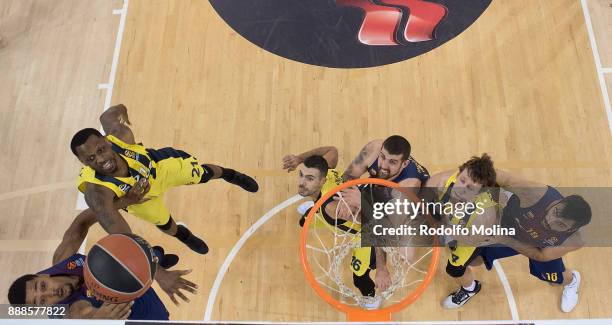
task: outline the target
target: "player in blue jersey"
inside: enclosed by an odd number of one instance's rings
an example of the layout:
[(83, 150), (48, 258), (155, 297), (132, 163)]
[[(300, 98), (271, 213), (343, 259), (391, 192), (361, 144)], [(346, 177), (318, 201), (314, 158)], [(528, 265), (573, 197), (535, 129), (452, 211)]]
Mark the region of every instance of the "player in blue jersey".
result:
[[(69, 305), (67, 318), (74, 318), (151, 320), (169, 320), (169, 314), (164, 305), (152, 288), (148, 289), (145, 294), (131, 302), (122, 304), (108, 304), (96, 299), (84, 284), (83, 269), (86, 256), (77, 253), (90, 227), (97, 222), (96, 215), (89, 209), (79, 214), (64, 234), (62, 241), (55, 251), (53, 258), (53, 266), (35, 274), (24, 275), (13, 282), (9, 289), (8, 299), (11, 304), (24, 304), (41, 305), (64, 304)], [(181, 290), (192, 293), (196, 292), (197, 285), (183, 278), (190, 270), (167, 271), (163, 267), (172, 267), (178, 260), (175, 255), (164, 255), (163, 250), (156, 246), (155, 253), (159, 259), (162, 267), (158, 267), (154, 278), (175, 304), (179, 304), (176, 295), (184, 301), (190, 301)]]
[(419, 164), (411, 155), (411, 145), (404, 137), (397, 135), (393, 135), (384, 140), (380, 139), (374, 140), (370, 142), (361, 150), (359, 154), (352, 162), (343, 174), (343, 180), (357, 179), (367, 172), (370, 176), (395, 182), (404, 187), (418, 189), (429, 177), (429, 173), (426, 168)]
[[(577, 270), (566, 269), (563, 260), (563, 256), (584, 246), (581, 228), (590, 222), (592, 213), (589, 204), (579, 195), (564, 196), (553, 187), (526, 180), (497, 169), (497, 184), (509, 192), (499, 201), (505, 206), (502, 213), (500, 225), (506, 228), (514, 228), (515, 236), (501, 236), (493, 240), (498, 244), (485, 247), (480, 251), (480, 258), (476, 259), (472, 265), (477, 265), (483, 262), (488, 270), (492, 269), (494, 260), (521, 254), (529, 258), (530, 274), (542, 281), (563, 286), (560, 306), (562, 311), (569, 312), (573, 310), (578, 302), (581, 277)], [(446, 307), (451, 308), (461, 307), (472, 295), (461, 288), (452, 294), (453, 298)]]
[[(399, 135), (392, 135), (384, 140), (380, 139), (374, 140), (365, 145), (357, 156), (345, 170), (342, 176), (344, 181), (356, 179), (367, 173), (370, 177), (382, 179), (397, 183), (401, 187), (409, 189), (416, 194), (430, 176), (426, 168), (419, 164), (411, 155), (411, 146), (408, 140)], [(382, 291), (386, 291), (391, 282), (390, 274), (386, 266), (386, 255), (381, 247), (375, 249), (375, 257), (377, 268), (375, 276), (376, 287)], [(361, 192), (355, 189), (348, 188), (342, 191), (342, 198), (351, 208), (360, 206)], [(387, 216), (392, 223), (397, 226), (410, 222), (405, 216), (395, 217)], [(400, 190), (396, 192), (398, 198), (408, 199)], [(338, 216), (344, 218), (348, 217), (339, 210)], [(409, 257), (415, 251), (411, 249), (406, 253)]]

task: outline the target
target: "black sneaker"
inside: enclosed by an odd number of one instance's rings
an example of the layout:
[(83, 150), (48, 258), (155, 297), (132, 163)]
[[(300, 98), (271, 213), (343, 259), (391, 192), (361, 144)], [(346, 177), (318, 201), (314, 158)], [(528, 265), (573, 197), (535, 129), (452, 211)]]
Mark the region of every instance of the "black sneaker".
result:
[(209, 249), (205, 242), (190, 232), (187, 228), (182, 225), (178, 225), (179, 228), (185, 228), (187, 233), (188, 233), (188, 237), (186, 239), (182, 240), (181, 241), (194, 251), (200, 254), (206, 254), (209, 250)]
[(235, 171), (233, 177), (230, 179), (223, 178), (228, 182), (239, 186), (243, 189), (247, 191), (252, 193), (257, 192), (259, 188), (258, 184), (254, 179), (247, 175), (239, 172)]
[(477, 294), (481, 289), (481, 285), (479, 281), (475, 280), (476, 285), (473, 291), (469, 291), (461, 286), (458, 290), (450, 294), (443, 302), (443, 307), (447, 309), (453, 309), (458, 308), (464, 305), (469, 299)]
[(158, 265), (165, 269), (168, 269), (174, 266), (178, 263), (179, 259), (178, 255), (172, 254), (165, 254), (165, 253), (164, 249), (160, 246), (154, 246), (153, 249), (158, 257)]
[(164, 254), (162, 260), (159, 265), (163, 268), (165, 269), (169, 269), (174, 266), (179, 262), (179, 258), (177, 255), (173, 254)]

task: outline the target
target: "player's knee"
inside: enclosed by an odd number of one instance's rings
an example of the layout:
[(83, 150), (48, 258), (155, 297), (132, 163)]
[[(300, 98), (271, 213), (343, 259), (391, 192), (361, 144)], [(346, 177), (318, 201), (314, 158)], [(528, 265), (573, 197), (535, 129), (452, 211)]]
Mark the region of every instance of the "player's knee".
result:
[(161, 225), (157, 225), (157, 228), (164, 232), (166, 232), (171, 229), (173, 222), (173, 220), (171, 216), (166, 224)]
[(211, 167), (205, 164), (202, 164), (201, 166), (204, 170), (204, 172), (199, 183), (201, 184), (206, 183), (212, 179), (214, 175), (214, 172)]
[(449, 262), (448, 261), (446, 268), (446, 273), (450, 276), (454, 278), (458, 278), (463, 276), (465, 274), (466, 270), (466, 266), (459, 266), (453, 265)]

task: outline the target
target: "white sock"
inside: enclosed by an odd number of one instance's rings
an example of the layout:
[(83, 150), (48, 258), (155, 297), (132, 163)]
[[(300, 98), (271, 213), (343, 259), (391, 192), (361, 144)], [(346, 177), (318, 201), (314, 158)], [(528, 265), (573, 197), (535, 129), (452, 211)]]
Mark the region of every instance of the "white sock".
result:
[(476, 286), (476, 282), (474, 281), (472, 281), (471, 285), (468, 287), (463, 287), (465, 290), (470, 291), (474, 291), (474, 290)]
[(577, 280), (575, 275), (573, 271), (572, 274), (572, 281), (568, 284), (565, 286), (571, 287), (575, 286), (577, 281), (575, 280)]

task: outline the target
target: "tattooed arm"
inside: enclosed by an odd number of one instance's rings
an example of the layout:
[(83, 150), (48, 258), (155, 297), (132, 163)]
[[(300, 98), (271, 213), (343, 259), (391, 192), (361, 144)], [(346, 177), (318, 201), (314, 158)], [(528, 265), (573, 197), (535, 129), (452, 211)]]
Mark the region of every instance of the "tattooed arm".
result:
[(363, 147), (359, 154), (352, 162), (348, 167), (343, 174), (343, 181), (346, 182), (346, 181), (358, 178), (362, 175), (367, 171), (367, 167), (379, 156), (380, 150), (382, 146), (382, 140), (373, 140)]
[(130, 227), (114, 205), (114, 199), (115, 195), (111, 190), (99, 185), (88, 183), (85, 192), (85, 200), (89, 207), (94, 211), (101, 226), (110, 234), (117, 233), (131, 233)]

